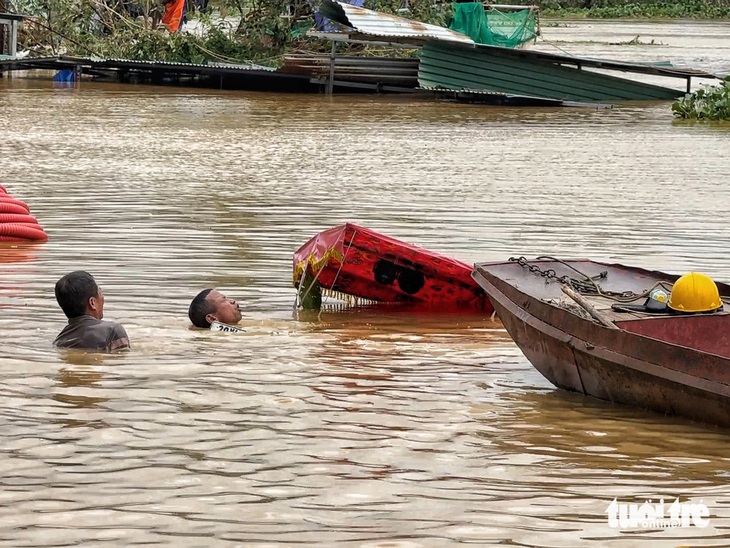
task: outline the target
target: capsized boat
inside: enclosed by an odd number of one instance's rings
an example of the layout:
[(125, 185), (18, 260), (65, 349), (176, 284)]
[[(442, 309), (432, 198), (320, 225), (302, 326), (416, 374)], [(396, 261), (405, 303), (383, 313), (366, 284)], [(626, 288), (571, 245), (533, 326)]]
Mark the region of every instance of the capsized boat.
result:
[[(550, 258), (528, 260), (521, 256), (505, 262), (476, 264), (472, 276), (486, 292), (508, 333), (535, 368), (555, 386), (608, 401), (644, 408), (726, 427), (730, 426), (730, 316), (722, 300), (730, 300), (730, 286), (707, 279), (713, 288), (702, 287), (699, 282), (707, 283), (696, 273), (680, 276), (621, 265), (582, 260), (562, 261)], [(679, 286), (690, 294), (683, 304), (677, 295)]]
[(493, 310), (486, 295), (479, 285), (471, 276), (472, 266), (462, 262), (378, 233), (350, 222), (324, 231), (311, 238), (293, 254), (293, 285), (300, 288), (300, 300), (305, 302), (310, 291), (319, 287), (370, 302), (401, 303), (441, 309), (464, 309), (479, 310), (491, 315)]

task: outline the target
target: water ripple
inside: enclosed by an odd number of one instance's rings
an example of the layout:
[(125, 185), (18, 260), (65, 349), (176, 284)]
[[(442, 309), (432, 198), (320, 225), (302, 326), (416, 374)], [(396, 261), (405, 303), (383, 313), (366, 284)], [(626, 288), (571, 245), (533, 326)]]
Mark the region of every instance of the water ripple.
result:
[[(313, 233), (349, 220), (472, 263), (518, 255), (584, 256), (680, 272), (693, 268), (729, 280), (727, 207), (726, 126), (674, 123), (666, 103), (610, 109), (503, 109), (353, 96), (326, 98), (82, 84), (80, 89), (56, 89), (43, 80), (5, 79), (0, 81), (0, 171), (7, 190), (28, 203), (51, 237), (47, 245), (0, 248), (0, 455), (0, 544), (7, 546), (115, 545), (270, 546), (282, 544), (404, 548), (458, 544), (542, 546), (724, 545), (729, 519), (727, 436), (724, 431), (586, 399), (553, 389), (529, 364), (496, 321), (476, 315), (404, 315), (392, 310), (327, 310), (318, 317), (292, 315), (291, 253)], [(56, 352), (49, 344), (65, 322), (53, 298), (53, 284), (62, 274), (81, 267), (94, 273), (106, 293), (106, 316), (123, 322), (134, 342), (133, 353), (118, 357)], [(678, 497), (708, 505), (710, 527), (646, 531), (616, 531), (606, 524), (608, 502)], [(609, 25), (597, 25), (595, 32), (658, 37), (669, 49), (582, 44), (583, 54), (609, 51), (616, 57), (665, 53), (686, 61), (701, 55), (711, 67), (726, 61), (727, 33), (707, 25), (702, 39), (656, 26)], [(244, 301), (246, 334), (229, 337), (189, 330), (185, 311), (193, 294), (212, 285)], [(574, 39), (589, 31), (581, 25), (549, 29)]]

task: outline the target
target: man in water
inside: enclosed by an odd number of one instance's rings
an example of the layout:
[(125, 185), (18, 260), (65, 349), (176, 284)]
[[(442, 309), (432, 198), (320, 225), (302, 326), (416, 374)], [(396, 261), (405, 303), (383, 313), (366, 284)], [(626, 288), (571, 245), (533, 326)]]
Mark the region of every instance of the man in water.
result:
[(61, 348), (71, 348), (109, 352), (115, 352), (129, 349), (130, 345), (128, 336), (124, 328), (118, 323), (109, 321), (102, 321), (103, 315), (104, 297), (93, 276), (84, 271), (74, 271), (60, 278), (55, 286), (55, 294), (59, 305), (69, 320), (68, 324), (55, 339), (54, 345)]
[(189, 317), (194, 327), (209, 329), (213, 322), (217, 322), (229, 325), (234, 325), (240, 322), (242, 318), (242, 313), (239, 305), (234, 299), (229, 299), (217, 290), (212, 288), (208, 288), (200, 292), (192, 301), (189, 308)]

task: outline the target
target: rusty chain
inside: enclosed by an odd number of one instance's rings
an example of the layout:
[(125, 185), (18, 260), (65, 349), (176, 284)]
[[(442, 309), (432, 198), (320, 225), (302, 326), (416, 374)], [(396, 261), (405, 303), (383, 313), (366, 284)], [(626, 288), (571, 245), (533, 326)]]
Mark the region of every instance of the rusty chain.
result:
[(510, 257), (509, 262), (516, 262), (527, 269), (544, 277), (548, 280), (553, 279), (561, 283), (572, 285), (572, 279), (566, 275), (558, 277), (556, 271), (553, 269), (542, 270), (538, 265), (530, 264), (524, 256), (519, 257)]
[(542, 256), (537, 258), (537, 260), (546, 259), (561, 263), (573, 270), (584, 278), (583, 281), (566, 275), (558, 276), (555, 270), (551, 268), (544, 270), (535, 264), (531, 264), (524, 256), (519, 257), (510, 257), (509, 262), (516, 262), (525, 268), (545, 278), (547, 284), (552, 280), (569, 286), (579, 293), (587, 295), (599, 295), (619, 301), (631, 301), (643, 296), (630, 291), (619, 292), (603, 290), (596, 280), (605, 279), (608, 271), (604, 271), (593, 277), (591, 277), (581, 272), (571, 265), (553, 257)]

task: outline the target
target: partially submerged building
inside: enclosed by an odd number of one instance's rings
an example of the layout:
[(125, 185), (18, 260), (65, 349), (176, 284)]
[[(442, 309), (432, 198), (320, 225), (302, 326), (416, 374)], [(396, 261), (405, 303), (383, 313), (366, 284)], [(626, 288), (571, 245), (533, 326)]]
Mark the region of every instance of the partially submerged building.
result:
[[(656, 64), (625, 62), (553, 54), (524, 48), (478, 42), (473, 36), (489, 36), (488, 31), (481, 32), (475, 24), (469, 36), (454, 30), (419, 23), (349, 5), (337, 0), (323, 0), (321, 12), (343, 26), (341, 33), (330, 33), (326, 36), (333, 40), (409, 45), (419, 48), (416, 92), (428, 92), (468, 101), (531, 104), (613, 103), (618, 101), (667, 100), (676, 99), (690, 90), (692, 78), (697, 77), (714, 79), (719, 77), (702, 70), (675, 67), (665, 62)], [(685, 84), (681, 88), (651, 84), (629, 77), (632, 75), (660, 76)]]
[[(223, 63), (196, 64), (118, 59), (59, 57), (0, 60), (0, 71), (38, 69), (67, 70), (75, 74), (120, 81), (202, 86), (218, 88), (310, 93), (323, 92), (397, 93), (482, 103), (512, 105), (600, 105), (624, 101), (670, 100), (680, 97), (690, 90), (692, 78), (718, 78), (702, 70), (675, 67), (668, 63), (655, 64), (626, 62), (552, 54), (523, 47), (534, 41), (540, 29), (535, 7), (525, 6), (517, 16), (507, 16), (493, 6), (471, 3), (455, 3), (455, 16), (450, 29), (370, 10), (339, 0), (322, 0), (318, 13), (320, 28), (309, 32), (310, 36), (331, 41), (331, 53), (315, 55), (289, 55), (281, 68)], [(343, 42), (408, 48), (409, 53), (401, 55), (340, 55), (337, 45)], [(648, 83), (632, 77), (641, 75), (674, 79), (674, 87)]]

